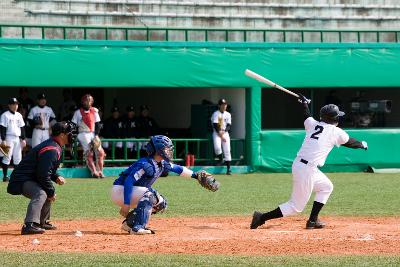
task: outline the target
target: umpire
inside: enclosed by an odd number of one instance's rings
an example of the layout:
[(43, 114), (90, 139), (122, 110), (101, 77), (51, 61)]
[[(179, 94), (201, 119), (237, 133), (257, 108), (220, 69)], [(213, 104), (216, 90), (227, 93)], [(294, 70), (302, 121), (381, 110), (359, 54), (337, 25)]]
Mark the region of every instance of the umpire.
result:
[(24, 224), (21, 231), (21, 235), (34, 234), (42, 234), (47, 230), (54, 230), (57, 228), (49, 222), (51, 205), (56, 199), (55, 189), (52, 181), (62, 186), (65, 182), (64, 178), (56, 172), (61, 161), (62, 147), (66, 144), (73, 144), (77, 131), (75, 124), (68, 122), (58, 122), (52, 126), (52, 136), (29, 151), (12, 173), (10, 177), (10, 181), (8, 185), (7, 192), (13, 195), (23, 195), (31, 200), (28, 206)]

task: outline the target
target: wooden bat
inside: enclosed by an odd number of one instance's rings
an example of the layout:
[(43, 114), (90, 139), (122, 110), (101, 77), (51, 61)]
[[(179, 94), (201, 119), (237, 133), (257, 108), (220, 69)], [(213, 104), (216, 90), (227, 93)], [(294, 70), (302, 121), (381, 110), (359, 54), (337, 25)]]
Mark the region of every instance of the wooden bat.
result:
[[(272, 87), (282, 91), (293, 96), (297, 98), (299, 98), (299, 95), (285, 88), (258, 74), (248, 69), (245, 70), (245, 75), (258, 81), (266, 84)], [(309, 104), (311, 101), (310, 99), (306, 99)]]

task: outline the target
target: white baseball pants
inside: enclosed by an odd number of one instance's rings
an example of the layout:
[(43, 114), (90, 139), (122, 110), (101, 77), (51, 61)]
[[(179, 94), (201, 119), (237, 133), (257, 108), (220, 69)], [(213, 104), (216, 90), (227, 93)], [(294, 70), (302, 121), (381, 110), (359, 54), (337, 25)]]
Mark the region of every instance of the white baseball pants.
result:
[(315, 201), (325, 204), (329, 198), (333, 190), (333, 185), (329, 178), (324, 174), (315, 166), (311, 166), (307, 164), (300, 162), (300, 158), (296, 158), (292, 165), (293, 185), (291, 197), (289, 201), (278, 206), (284, 216), (288, 216), (293, 215), (299, 213), (303, 211), (313, 192), (315, 192)]
[(221, 137), (214, 131), (212, 137), (213, 137), (214, 151), (216, 155), (221, 155), (219, 154), (224, 153), (224, 160), (227, 161), (231, 161), (231, 152), (230, 141), (230, 137), (228, 132), (225, 132), (223, 136), (224, 137), (226, 141), (224, 142), (223, 142)]
[[(112, 189), (111, 190), (111, 198), (114, 204), (121, 207), (124, 205), (124, 186), (122, 185), (113, 185)], [(131, 208), (136, 208), (137, 205), (139, 201), (148, 190), (148, 188), (144, 187), (142, 187), (134, 186), (132, 191), (130, 205)]]
[(32, 148), (38, 145), (44, 141), (48, 139), (49, 139), (49, 130), (47, 129), (44, 130), (40, 129), (33, 129), (32, 138)]
[(93, 132), (80, 132), (77, 137), (84, 151), (85, 152), (89, 150), (89, 145), (92, 140), (93, 140), (94, 136), (95, 136)]
[(7, 165), (9, 165), (11, 161), (11, 156), (13, 159), (13, 161), (14, 165), (18, 165), (20, 162), (22, 158), (22, 150), (20, 138), (16, 136), (7, 135), (5, 140), (7, 145), (11, 147), (10, 148), (9, 153), (8, 152), (9, 157), (5, 157), (4, 155), (2, 162)]

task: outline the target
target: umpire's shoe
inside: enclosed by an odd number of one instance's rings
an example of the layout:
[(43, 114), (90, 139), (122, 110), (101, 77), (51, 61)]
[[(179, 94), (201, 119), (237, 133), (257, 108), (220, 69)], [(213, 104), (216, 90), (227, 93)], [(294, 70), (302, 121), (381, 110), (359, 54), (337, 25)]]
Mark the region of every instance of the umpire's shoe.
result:
[(56, 225), (53, 224), (48, 221), (45, 221), (44, 223), (40, 225), (40, 228), (42, 228), (46, 230), (55, 230), (57, 229)]
[(319, 220), (314, 221), (308, 220), (306, 224), (306, 229), (321, 229), (325, 227), (326, 225), (325, 223)]
[(250, 229), (255, 229), (264, 224), (265, 224), (265, 222), (262, 218), (262, 215), (263, 213), (256, 211), (253, 214), (252, 223), (251, 221)]
[(44, 229), (37, 226), (33, 223), (25, 223), (22, 228), (21, 231), (21, 235), (26, 235), (41, 234), (45, 233), (45, 231)]

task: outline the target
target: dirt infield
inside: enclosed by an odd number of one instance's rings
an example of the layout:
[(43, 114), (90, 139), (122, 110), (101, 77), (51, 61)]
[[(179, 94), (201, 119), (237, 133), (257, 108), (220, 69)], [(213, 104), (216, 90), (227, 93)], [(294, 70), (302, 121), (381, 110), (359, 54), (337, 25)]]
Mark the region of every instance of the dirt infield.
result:
[[(131, 235), (121, 232), (120, 227), (121, 220), (101, 220), (57, 221), (59, 230), (49, 231), (42, 235), (30, 236), (20, 236), (20, 224), (1, 224), (0, 239), (0, 251), (40, 251), (63, 252), (121, 252), (144, 253), (185, 254), (259, 255), (316, 254), (324, 255), (329, 254), (343, 255), (360, 254), (400, 254), (400, 218), (391, 217), (379, 218), (355, 217), (323, 217), (328, 224), (327, 228), (320, 230), (305, 230), (305, 217), (293, 217), (272, 221), (256, 230), (249, 230), (250, 217), (205, 217), (159, 218), (153, 217), (149, 226), (156, 231), (156, 235), (139, 236)], [(84, 236), (79, 237), (74, 234), (78, 230), (82, 232)], [(31, 243), (34, 238), (38, 239), (40, 243), (35, 245)]]

